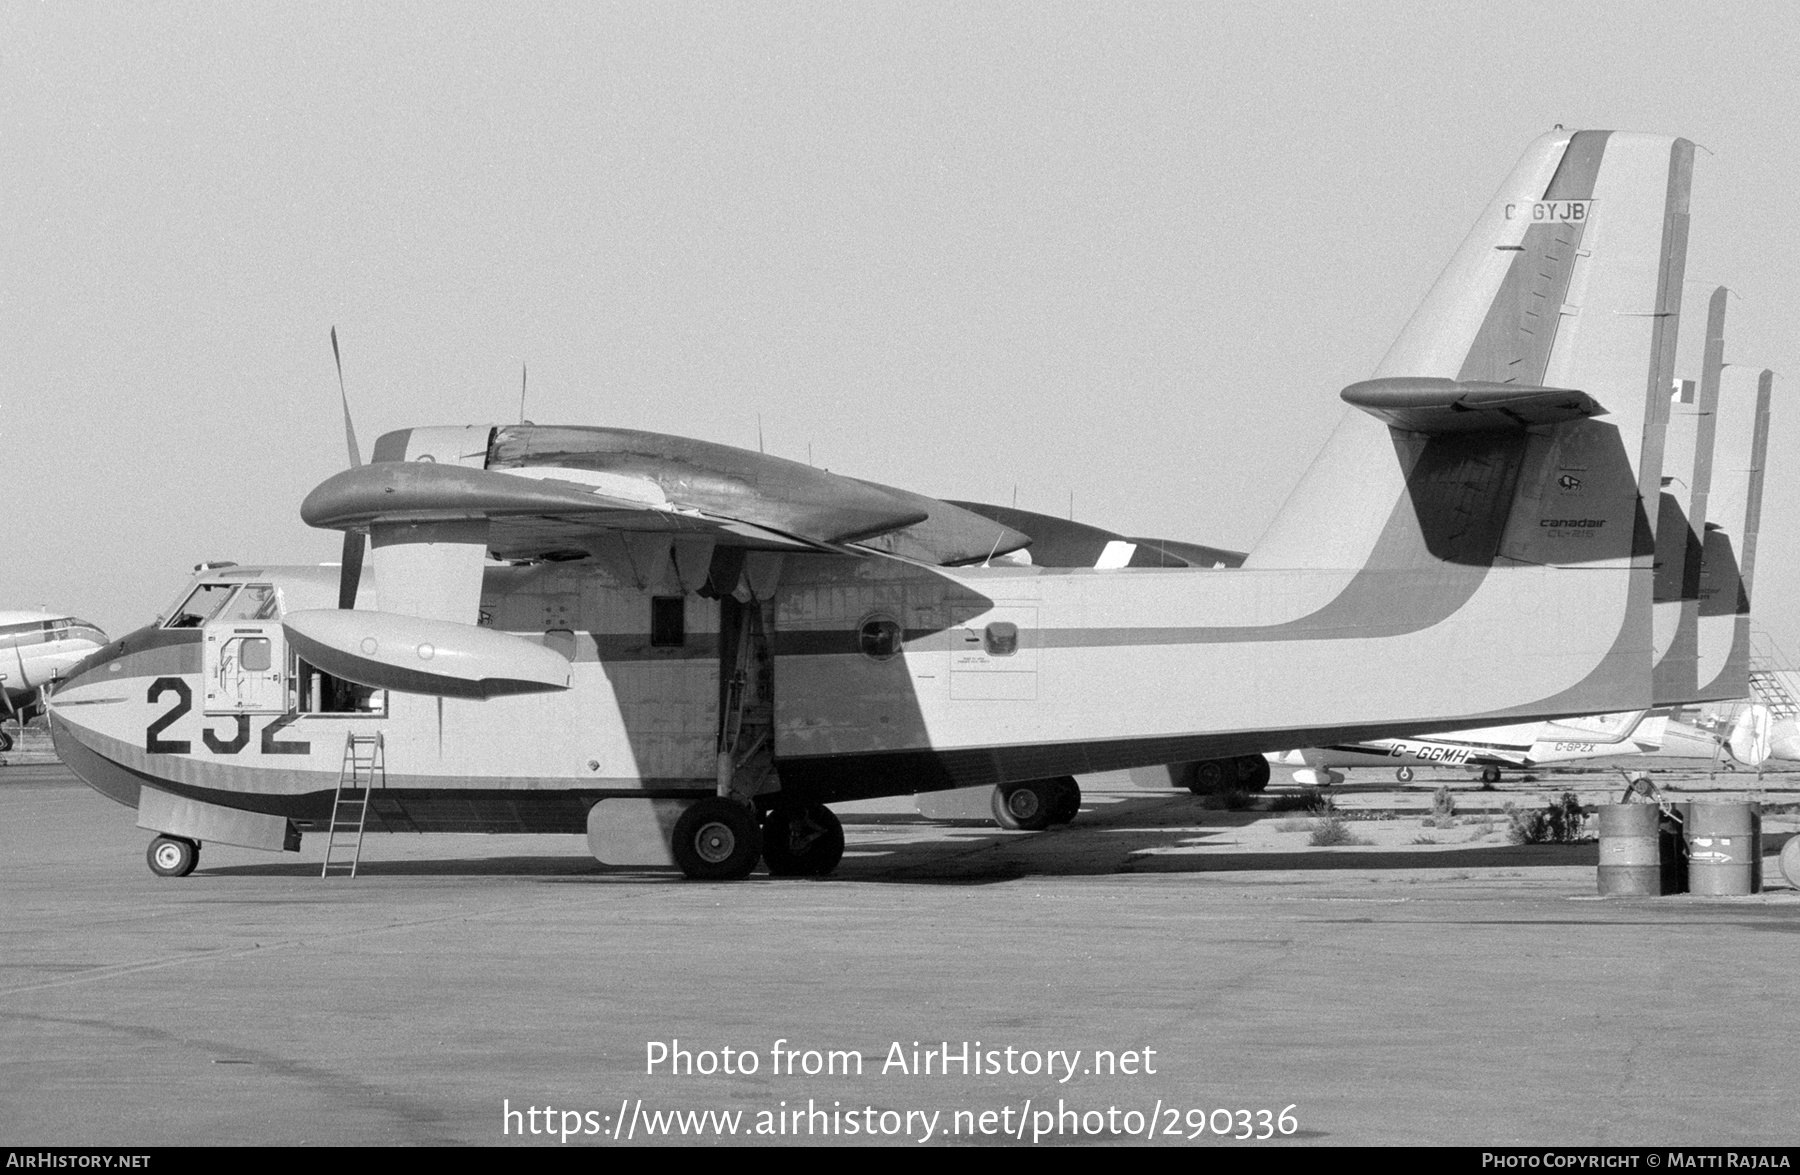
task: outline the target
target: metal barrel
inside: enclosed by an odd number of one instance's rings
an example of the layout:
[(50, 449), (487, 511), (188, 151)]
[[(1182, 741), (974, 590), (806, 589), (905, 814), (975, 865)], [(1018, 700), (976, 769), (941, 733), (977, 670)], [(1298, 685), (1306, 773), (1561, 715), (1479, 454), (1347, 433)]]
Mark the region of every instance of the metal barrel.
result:
[(1780, 852), (1779, 861), (1780, 870), (1790, 885), (1800, 890), (1800, 834), (1789, 838)]
[(1761, 890), (1761, 860), (1760, 807), (1753, 803), (1696, 803), (1686, 824), (1686, 841), (1688, 849), (1689, 888), (1692, 893), (1718, 896), (1751, 894)]
[(1598, 891), (1600, 895), (1657, 896), (1663, 892), (1659, 836), (1660, 808), (1654, 804), (1615, 804), (1598, 808), (1599, 824)]

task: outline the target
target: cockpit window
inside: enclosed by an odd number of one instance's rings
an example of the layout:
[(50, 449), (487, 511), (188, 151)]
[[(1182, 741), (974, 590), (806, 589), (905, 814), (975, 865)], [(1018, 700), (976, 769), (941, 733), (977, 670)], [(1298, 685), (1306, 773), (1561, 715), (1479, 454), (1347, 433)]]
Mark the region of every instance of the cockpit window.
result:
[(239, 585), (222, 583), (205, 583), (196, 587), (165, 624), (165, 628), (198, 628), (208, 622), (225, 604)]
[(227, 609), (221, 610), (218, 618), (229, 621), (263, 621), (275, 619), (279, 610), (275, 587), (265, 584), (251, 584), (243, 588)]

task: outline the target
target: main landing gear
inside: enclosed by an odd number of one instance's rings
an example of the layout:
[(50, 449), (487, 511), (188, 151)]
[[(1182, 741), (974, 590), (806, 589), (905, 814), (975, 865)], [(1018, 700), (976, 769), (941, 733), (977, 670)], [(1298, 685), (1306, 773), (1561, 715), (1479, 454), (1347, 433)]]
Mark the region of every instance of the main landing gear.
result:
[(1202, 761), (1194, 764), (1187, 787), (1195, 795), (1203, 795), (1234, 791), (1259, 792), (1266, 788), (1270, 778), (1270, 765), (1262, 755), (1246, 755), (1233, 758)]
[(676, 822), (672, 838), (672, 850), (676, 863), (688, 878), (699, 880), (737, 880), (749, 875), (763, 851), (762, 833), (752, 808), (730, 799), (709, 796), (689, 806)]
[(691, 804), (676, 821), (671, 846), (676, 863), (688, 878), (698, 880), (739, 880), (749, 875), (760, 857), (775, 877), (822, 876), (831, 872), (840, 862), (845, 846), (843, 827), (835, 814), (822, 804), (782, 804), (771, 808), (759, 823), (752, 807), (732, 799), (709, 797)]
[(785, 877), (823, 876), (835, 869), (841, 859), (845, 845), (843, 828), (835, 814), (821, 803), (803, 806), (777, 805), (767, 813), (762, 824), (762, 856), (772, 875)]
[(1081, 800), (1080, 786), (1073, 777), (1064, 777), (999, 785), (994, 790), (991, 803), (994, 818), (1000, 827), (1011, 830), (1038, 831), (1055, 824), (1071, 822), (1079, 811)]
[(200, 850), (200, 843), (184, 838), (162, 835), (152, 840), (147, 851), (147, 861), (152, 872), (159, 876), (172, 877), (183, 877), (191, 873), (196, 866)]

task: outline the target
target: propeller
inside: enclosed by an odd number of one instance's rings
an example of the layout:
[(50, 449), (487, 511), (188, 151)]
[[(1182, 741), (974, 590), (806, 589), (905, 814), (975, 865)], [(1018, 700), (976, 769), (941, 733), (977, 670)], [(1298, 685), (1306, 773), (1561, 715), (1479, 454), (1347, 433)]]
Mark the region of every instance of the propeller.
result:
[[(338, 609), (349, 610), (354, 608), (364, 560), (365, 540), (364, 535), (354, 529), (345, 531), (340, 566)], [(329, 332), (339, 384), (350, 468), (358, 468), (362, 463), (347, 398), (337, 337), (334, 325)]]

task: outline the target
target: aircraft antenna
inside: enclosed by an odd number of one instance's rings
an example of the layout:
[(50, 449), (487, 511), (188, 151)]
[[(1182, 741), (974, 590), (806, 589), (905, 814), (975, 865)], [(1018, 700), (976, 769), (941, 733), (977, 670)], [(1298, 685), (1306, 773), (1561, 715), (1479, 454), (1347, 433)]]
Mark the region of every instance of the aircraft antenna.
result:
[(764, 444), (762, 414), (758, 413), (757, 417), (759, 454), (765, 453)]
[(525, 414), (525, 408), (528, 373), (527, 365), (522, 362), (521, 369), (520, 425), (527, 424)]
[(1005, 533), (1005, 529), (1001, 528), (997, 533), (996, 538), (988, 556), (984, 561), (983, 566), (986, 567), (991, 566), (991, 561), (997, 551), (998, 546)]
[(355, 468), (361, 465), (359, 448), (354, 431), (347, 399), (338, 342), (334, 324), (330, 330), (330, 337), (340, 390), (350, 467)]
[(1072, 488), (1069, 493), (1069, 499), (1068, 518), (1072, 523), (1073, 517), (1073, 509), (1074, 493)]

